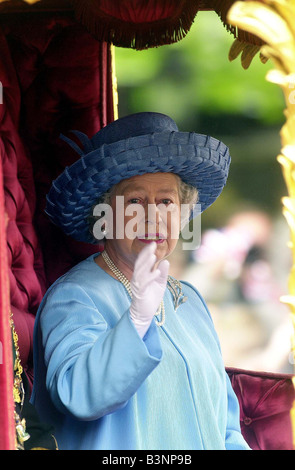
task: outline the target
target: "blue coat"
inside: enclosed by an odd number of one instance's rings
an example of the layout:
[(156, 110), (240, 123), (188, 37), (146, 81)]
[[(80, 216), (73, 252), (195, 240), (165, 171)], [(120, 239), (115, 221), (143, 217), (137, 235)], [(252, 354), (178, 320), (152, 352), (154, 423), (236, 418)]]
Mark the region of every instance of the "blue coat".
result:
[(143, 340), (138, 334), (129, 316), (130, 299), (123, 285), (100, 268), (94, 261), (96, 255), (92, 255), (55, 282), (45, 295), (37, 315), (34, 334), (35, 362), (35, 376), (32, 400), (43, 419), (55, 426), (55, 433), (60, 449), (146, 450), (249, 449), (240, 432), (238, 402), (224, 368), (219, 343), (211, 317), (204, 302), (198, 292), (189, 283), (182, 283), (183, 293), (189, 298), (175, 312), (171, 292), (167, 288), (164, 297), (166, 315), (165, 326), (159, 327), (153, 321)]

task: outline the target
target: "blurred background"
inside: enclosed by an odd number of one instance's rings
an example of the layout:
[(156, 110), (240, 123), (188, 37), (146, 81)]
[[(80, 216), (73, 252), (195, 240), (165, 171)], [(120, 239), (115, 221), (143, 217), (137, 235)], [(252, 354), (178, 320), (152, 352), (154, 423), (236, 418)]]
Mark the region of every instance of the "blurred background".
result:
[(280, 165), (275, 161), (280, 149), (280, 130), (284, 122), (283, 112), (285, 105), (280, 87), (265, 81), (266, 72), (273, 67), (271, 63), (262, 64), (257, 55), (247, 70), (243, 69), (239, 58), (230, 63), (228, 53), (234, 38), (225, 28), (215, 12), (199, 12), (191, 29), (186, 38), (176, 44), (143, 51), (119, 48), (115, 50), (119, 103), (119, 116), (142, 111), (154, 111), (167, 114), (175, 120), (180, 130), (209, 134), (221, 140), (230, 147), (232, 159), (230, 176), (221, 197), (201, 217), (201, 245), (193, 251), (183, 251), (180, 243), (171, 260), (172, 274), (176, 277), (190, 282), (198, 289), (208, 305), (219, 336), (226, 366), (275, 372), (294, 372), (290, 353), (292, 328), (288, 309), (279, 300), (280, 296), (288, 292), (288, 278), (291, 265), (291, 254), (288, 247), (289, 231), (281, 210), (281, 199), (286, 193)]

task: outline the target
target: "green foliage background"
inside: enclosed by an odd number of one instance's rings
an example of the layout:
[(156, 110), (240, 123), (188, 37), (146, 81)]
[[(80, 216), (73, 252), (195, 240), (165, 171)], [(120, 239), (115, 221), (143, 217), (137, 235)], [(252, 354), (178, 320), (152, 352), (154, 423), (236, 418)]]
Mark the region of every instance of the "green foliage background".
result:
[(243, 69), (239, 58), (232, 62), (228, 61), (228, 53), (234, 38), (225, 28), (215, 12), (200, 12), (186, 38), (176, 44), (140, 51), (120, 48), (116, 48), (116, 70), (118, 82), (119, 104), (119, 116), (142, 111), (156, 111), (170, 115), (177, 123), (180, 130), (198, 132), (211, 135), (220, 139), (230, 147), (232, 159), (230, 175), (227, 186), (218, 200), (202, 217), (202, 226), (219, 226), (233, 213), (245, 208), (259, 208), (276, 218), (281, 212), (281, 198), (286, 192), (280, 167), (276, 160), (280, 147), (279, 131), (284, 122), (283, 110), (285, 106), (283, 96), (279, 87), (266, 81), (265, 77), (268, 70), (272, 68), (272, 63), (262, 64), (257, 55), (247, 70)]

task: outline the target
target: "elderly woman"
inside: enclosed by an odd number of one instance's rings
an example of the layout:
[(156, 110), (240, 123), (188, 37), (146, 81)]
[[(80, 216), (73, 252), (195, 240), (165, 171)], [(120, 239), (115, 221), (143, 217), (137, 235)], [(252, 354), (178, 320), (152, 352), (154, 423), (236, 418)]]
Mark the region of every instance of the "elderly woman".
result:
[[(181, 208), (183, 204), (195, 204), (197, 196), (203, 212), (217, 198), (226, 182), (230, 159), (227, 147), (216, 139), (198, 134), (180, 132), (172, 119), (159, 113), (140, 113), (119, 119), (104, 128), (91, 139), (80, 133), (83, 150), (70, 141), (82, 157), (54, 182), (48, 197), (47, 212), (53, 222), (74, 238), (85, 242), (96, 243), (100, 236), (96, 226), (98, 222), (105, 238), (105, 249), (81, 262), (53, 284), (44, 297), (37, 316), (35, 331), (35, 380), (32, 399), (42, 417), (56, 426), (55, 434), (61, 449), (126, 449), (139, 450), (248, 449), (239, 428), (239, 406), (224, 368), (218, 340), (210, 315), (202, 298), (195, 288), (168, 275), (169, 265), (167, 258), (174, 250), (181, 227)], [(90, 223), (98, 202), (111, 204), (108, 216)], [(140, 214), (130, 235), (126, 229), (136, 207)], [(171, 208), (166, 214), (166, 219), (162, 208)]]

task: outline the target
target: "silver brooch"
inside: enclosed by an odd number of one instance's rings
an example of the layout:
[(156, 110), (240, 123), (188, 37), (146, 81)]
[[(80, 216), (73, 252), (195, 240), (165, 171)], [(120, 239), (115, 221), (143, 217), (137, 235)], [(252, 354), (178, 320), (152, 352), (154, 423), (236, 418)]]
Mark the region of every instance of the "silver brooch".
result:
[(173, 277), (169, 276), (168, 279), (168, 288), (170, 291), (172, 295), (174, 303), (174, 306), (175, 312), (181, 304), (187, 301), (187, 297), (183, 295), (181, 283)]

